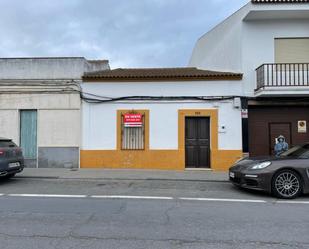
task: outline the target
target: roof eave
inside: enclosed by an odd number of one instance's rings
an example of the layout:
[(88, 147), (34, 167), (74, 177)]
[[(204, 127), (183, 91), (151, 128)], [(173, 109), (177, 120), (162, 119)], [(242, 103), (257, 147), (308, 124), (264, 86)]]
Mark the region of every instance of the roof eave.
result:
[(230, 80), (237, 81), (242, 80), (243, 76), (242, 74), (236, 74), (234, 75), (222, 75), (200, 76), (194, 76), (184, 77), (186, 76), (178, 77), (163, 77), (165, 76), (159, 77), (112, 77), (90, 76), (83, 76), (82, 78), (84, 83), (85, 82), (110, 82), (108, 81), (117, 82), (128, 82), (157, 81), (225, 81)]

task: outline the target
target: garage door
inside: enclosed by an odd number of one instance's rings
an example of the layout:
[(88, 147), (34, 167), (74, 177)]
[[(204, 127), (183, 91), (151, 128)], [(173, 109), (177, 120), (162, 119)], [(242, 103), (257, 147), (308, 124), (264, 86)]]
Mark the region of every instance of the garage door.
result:
[(290, 146), (309, 142), (309, 133), (303, 129), (299, 129), (299, 121), (305, 121), (309, 124), (309, 107), (293, 107), (281, 106), (275, 107), (267, 106), (263, 107), (257, 106), (249, 106), (249, 117), (248, 121), (249, 129), (249, 150), (250, 156), (257, 156), (274, 155), (273, 150), (276, 140), (279, 135), (284, 135)]

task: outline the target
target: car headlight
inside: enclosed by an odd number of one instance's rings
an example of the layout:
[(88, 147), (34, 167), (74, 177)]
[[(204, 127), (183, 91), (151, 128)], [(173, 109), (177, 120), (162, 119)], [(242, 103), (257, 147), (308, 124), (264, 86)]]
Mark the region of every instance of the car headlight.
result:
[(250, 169), (257, 169), (255, 170), (259, 169), (263, 169), (271, 165), (271, 162), (269, 161), (265, 161), (267, 162), (264, 162), (257, 164), (251, 167), (253, 168)]

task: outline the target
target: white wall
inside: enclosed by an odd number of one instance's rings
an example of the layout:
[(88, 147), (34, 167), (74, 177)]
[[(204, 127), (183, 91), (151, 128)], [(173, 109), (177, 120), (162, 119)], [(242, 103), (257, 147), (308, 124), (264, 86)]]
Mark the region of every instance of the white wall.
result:
[(204, 35), (197, 41), (192, 53), (189, 63), (189, 66), (211, 70), (224, 71), (241, 72), (242, 67), (241, 60), (241, 38), (242, 26), (240, 20), (244, 17), (248, 10), (248, 6), (241, 9), (228, 18)]
[(249, 96), (253, 96), (256, 85), (256, 74), (255, 69), (264, 63), (275, 63), (275, 38), (300, 37), (309, 37), (309, 19), (306, 20), (303, 19), (299, 20), (278, 20), (256, 21), (243, 22), (242, 61), (242, 70), (244, 74), (244, 93)]
[[(225, 133), (219, 133), (219, 149), (238, 150), (242, 150), (241, 127), (241, 117), (240, 110), (233, 107), (233, 100), (225, 100), (227, 101), (205, 102), (196, 102), (190, 101), (182, 102), (148, 102), (130, 103), (126, 102), (120, 103), (92, 104), (82, 102), (82, 149), (89, 150), (112, 150), (116, 149), (117, 110), (124, 109), (146, 109), (150, 111), (150, 149), (178, 149), (178, 110), (183, 109), (219, 109), (219, 126), (224, 124), (227, 128)], [(242, 85), (238, 82), (219, 82), (147, 82), (136, 83), (132, 82), (126, 83), (86, 83), (82, 84), (83, 91), (104, 96), (111, 96), (115, 97), (135, 95), (170, 96), (189, 96), (216, 95), (220, 96), (227, 95), (233, 95)]]
[(0, 79), (22, 79), (20, 80), (29, 79), (33, 80), (36, 79), (81, 79), (84, 72), (103, 70), (109, 69), (108, 61), (100, 60), (87, 60), (82, 57), (49, 57), (45, 58), (0, 58)]
[(9, 138), (13, 139), (14, 142), (18, 144), (19, 144), (19, 114), (18, 110), (0, 110), (0, 137)]
[(70, 147), (79, 146), (80, 142), (80, 110), (39, 110), (38, 115), (38, 146), (53, 146), (53, 147), (57, 146), (61, 147), (65, 146)]
[(247, 96), (254, 96), (254, 90), (256, 87), (256, 74), (255, 69), (264, 63), (274, 63), (274, 39), (285, 37), (309, 37), (309, 4), (255, 4), (249, 3), (203, 36), (198, 40), (192, 54), (189, 64), (189, 66), (193, 66), (206, 69), (222, 71), (233, 71), (243, 73), (243, 89), (238, 93)]
[(33, 94), (0, 94), (0, 137), (12, 138), (18, 145), (20, 138), (19, 136), (20, 132), (19, 110), (26, 109), (33, 109), (38, 110), (38, 146), (80, 146), (80, 99), (79, 94), (37, 94), (31, 93)]
[(74, 93), (64, 94), (59, 94), (55, 93), (55, 94), (49, 93), (51, 94), (47, 94), (37, 93), (39, 94), (31, 93), (32, 94), (26, 93), (20, 94), (0, 94), (0, 109), (9, 109), (7, 110), (14, 109), (80, 109), (80, 99), (79, 94)]
[(242, 87), (242, 82), (238, 80), (232, 81), (187, 81), (165, 82), (115, 82), (93, 83), (83, 83), (82, 86), (84, 92), (88, 92), (101, 95), (102, 96), (112, 97), (131, 96), (232, 96), (237, 95)]

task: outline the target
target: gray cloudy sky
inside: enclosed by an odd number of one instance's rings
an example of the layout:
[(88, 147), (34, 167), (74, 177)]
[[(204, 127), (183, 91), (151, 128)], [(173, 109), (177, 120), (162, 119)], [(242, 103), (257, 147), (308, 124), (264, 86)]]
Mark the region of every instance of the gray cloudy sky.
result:
[(83, 56), (90, 59), (109, 59), (112, 68), (121, 67), (158, 67), (187, 66), (194, 44), (199, 37), (225, 18), (245, 4), (249, 0), (0, 0), (0, 29), (1, 33), (0, 46), (0, 57), (51, 56)]

